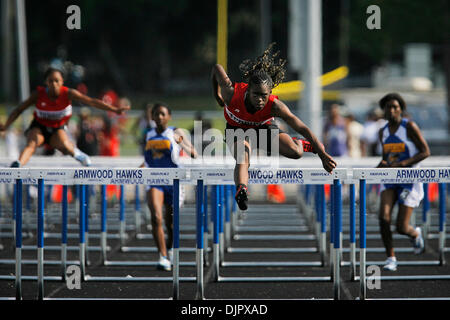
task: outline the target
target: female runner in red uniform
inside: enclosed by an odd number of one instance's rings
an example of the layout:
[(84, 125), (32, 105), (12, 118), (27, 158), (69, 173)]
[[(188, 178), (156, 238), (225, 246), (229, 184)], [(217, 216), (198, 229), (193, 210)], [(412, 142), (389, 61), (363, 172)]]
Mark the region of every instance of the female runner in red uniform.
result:
[[(226, 141), (236, 160), (236, 164), (234, 172), (234, 177), (237, 190), (235, 198), (240, 210), (246, 210), (248, 200), (247, 191), (249, 162), (251, 150), (257, 146), (251, 146), (247, 139), (228, 139), (228, 134), (233, 134), (234, 130), (241, 129), (245, 130), (253, 129), (257, 130), (257, 138), (262, 131), (258, 129), (265, 129), (268, 136), (266, 141), (270, 141), (271, 130), (277, 130), (279, 141), (279, 154), (292, 159), (299, 159), (304, 151), (317, 153), (325, 170), (331, 172), (337, 165), (331, 156), (326, 153), (323, 146), (307, 126), (289, 110), (287, 106), (275, 96), (271, 94), (273, 88), (283, 80), (285, 72), (284, 66), (285, 60), (274, 61), (280, 52), (272, 54), (272, 43), (256, 61), (246, 60), (241, 63), (240, 67), (245, 83), (232, 82), (222, 66), (217, 64), (213, 67), (211, 76), (214, 94), (217, 101), (224, 109), (224, 115), (227, 122), (226, 129)], [(304, 137), (307, 141), (296, 138), (291, 138), (288, 134), (283, 132), (275, 125), (270, 123), (276, 117), (280, 117), (292, 128)], [(238, 154), (238, 150), (245, 150), (244, 155)], [(271, 147), (269, 145), (266, 151), (270, 154)]]
[(38, 86), (28, 99), (23, 102), (17, 107), (13, 111), (9, 116), (5, 124), (0, 126), (0, 131), (7, 130), (12, 123), (20, 116), (22, 112), (32, 105), (36, 106), (33, 116), (34, 118), (26, 132), (27, 142), (17, 161), (12, 162), (11, 167), (17, 167), (24, 166), (29, 160), (37, 148), (41, 146), (45, 143), (56, 149), (60, 150), (64, 154), (69, 154), (84, 165), (89, 166), (91, 162), (88, 156), (73, 145), (65, 131), (64, 127), (72, 115), (72, 111), (71, 100), (77, 100), (84, 104), (104, 110), (111, 111), (120, 114), (130, 108), (118, 108), (105, 103), (98, 99), (91, 98), (74, 89), (63, 86), (63, 75), (61, 71), (53, 68), (49, 68), (44, 75), (46, 87)]

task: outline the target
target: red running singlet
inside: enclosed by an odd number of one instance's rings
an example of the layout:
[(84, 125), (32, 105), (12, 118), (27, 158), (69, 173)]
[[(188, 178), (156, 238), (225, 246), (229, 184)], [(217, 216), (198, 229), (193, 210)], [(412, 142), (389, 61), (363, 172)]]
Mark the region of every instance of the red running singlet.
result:
[(46, 88), (41, 86), (37, 86), (38, 96), (36, 104), (36, 108), (34, 112), (34, 117), (36, 121), (43, 125), (47, 127), (51, 127), (55, 128), (62, 127), (70, 118), (72, 114), (72, 107), (71, 102), (68, 97), (69, 88), (64, 86), (61, 87), (59, 96), (55, 101), (49, 98)]
[(262, 125), (269, 125), (274, 118), (271, 114), (271, 111), (274, 100), (278, 98), (278, 97), (274, 95), (270, 95), (267, 104), (260, 110), (252, 114), (247, 111), (244, 100), (245, 98), (245, 93), (248, 88), (248, 84), (244, 83), (234, 83), (234, 93), (230, 105), (224, 107), (224, 115), (226, 120), (228, 124), (235, 127), (246, 128), (254, 128), (258, 127)]

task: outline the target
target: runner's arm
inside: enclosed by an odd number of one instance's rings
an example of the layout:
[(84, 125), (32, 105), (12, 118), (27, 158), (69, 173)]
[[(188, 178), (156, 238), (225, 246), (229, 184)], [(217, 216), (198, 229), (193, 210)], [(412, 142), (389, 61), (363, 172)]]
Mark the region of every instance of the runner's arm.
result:
[(117, 107), (104, 103), (101, 99), (92, 98), (83, 94), (77, 90), (73, 89), (69, 89), (69, 99), (72, 100), (76, 100), (81, 102), (85, 104), (102, 110), (111, 111), (116, 113), (120, 115), (121, 114), (125, 111), (129, 110), (131, 106)]
[(181, 148), (185, 151), (193, 158), (197, 158), (198, 156), (197, 152), (194, 147), (189, 140), (181, 129), (177, 128), (175, 131), (175, 140), (180, 144)]
[(214, 96), (219, 105), (223, 107), (230, 104), (232, 98), (234, 93), (234, 89), (232, 81), (229, 78), (225, 70), (220, 64), (216, 64), (212, 69), (211, 74), (211, 78)]
[[(377, 164), (376, 168), (380, 168), (389, 167), (389, 165), (386, 158), (385, 157), (384, 153), (382, 151), (382, 159), (378, 165)], [(378, 133), (380, 143), (383, 145), (382, 137), (382, 133), (383, 129), (380, 129)]]
[(299, 118), (294, 115), (284, 103), (277, 99), (276, 98), (272, 107), (272, 115), (278, 117), (282, 118), (290, 127), (300, 134), (310, 142), (315, 150), (322, 161), (324, 169), (330, 173), (337, 165), (333, 158), (325, 152), (324, 148), (317, 138), (313, 133)]

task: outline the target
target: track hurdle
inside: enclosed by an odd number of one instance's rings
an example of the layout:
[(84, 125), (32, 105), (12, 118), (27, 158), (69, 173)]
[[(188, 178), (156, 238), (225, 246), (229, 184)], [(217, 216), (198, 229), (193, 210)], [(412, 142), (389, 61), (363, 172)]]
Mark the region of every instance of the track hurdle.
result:
[[(310, 209), (305, 203), (301, 197), (297, 197), (299, 203), (293, 206), (288, 206), (288, 211), (301, 209), (305, 211), (306, 219), (296, 214), (284, 212), (277, 212), (278, 220), (270, 222), (267, 218), (269, 215), (268, 206), (256, 205), (256, 212), (246, 213), (242, 214), (239, 220), (232, 215), (232, 240), (265, 240), (269, 235), (262, 235), (242, 234), (239, 232), (270, 232), (277, 231), (284, 232), (289, 231), (294, 232), (309, 231), (309, 217), (311, 216)], [(281, 248), (273, 247), (233, 247), (229, 244), (226, 248), (226, 252), (231, 253), (304, 253), (319, 252), (319, 247), (297, 248), (289, 248), (285, 247)], [(305, 235), (290, 234), (274, 235), (269, 236), (274, 240), (310, 240), (321, 239), (318, 235), (309, 234)], [(247, 266), (255, 266), (255, 264), (262, 266), (270, 264), (273, 265), (273, 263), (265, 262), (255, 263), (233, 262), (223, 261), (221, 265), (225, 267), (240, 266), (247, 263)], [(237, 206), (233, 196), (228, 199), (232, 201), (234, 209)], [(247, 222), (251, 216), (253, 222)], [(295, 221), (291, 220), (295, 215)], [(235, 189), (235, 185), (231, 186)], [(313, 225), (312, 229), (316, 228)]]
[[(380, 168), (378, 169), (353, 169), (353, 178), (359, 180), (360, 186), (360, 296), (360, 300), (365, 300), (367, 297), (366, 262), (366, 184), (395, 184), (425, 182), (435, 182), (439, 183), (440, 198), (439, 209), (440, 217), (439, 222), (440, 226), (439, 230), (440, 234), (439, 249), (439, 264), (445, 264), (445, 216), (446, 212), (445, 203), (445, 184), (450, 182), (450, 168)], [(386, 280), (450, 280), (450, 275), (410, 275), (402, 276), (398, 275), (396, 276), (383, 276), (379, 277), (381, 281)], [(416, 263), (408, 262), (409, 265), (420, 265), (421, 262)]]
[[(339, 187), (340, 181), (347, 178), (347, 169), (336, 169), (333, 174), (329, 174), (322, 169), (272, 169), (268, 168), (266, 169), (253, 169), (249, 170), (250, 175), (249, 184), (277, 184), (281, 183), (300, 184), (327, 184), (334, 183)], [(285, 281), (331, 281), (331, 276), (317, 277), (221, 277), (219, 273), (219, 221), (220, 215), (217, 209), (213, 218), (216, 223), (214, 224), (213, 249), (216, 248), (214, 252), (213, 266), (215, 280), (221, 282), (262, 282)], [(197, 181), (198, 190), (205, 185), (215, 185), (216, 195), (219, 194), (219, 186), (233, 184), (233, 169), (191, 169), (191, 178)], [(204, 299), (203, 291), (203, 264), (198, 261), (198, 279), (202, 279), (197, 283), (197, 299)], [(339, 269), (339, 261), (333, 261), (337, 267), (334, 271), (334, 295), (335, 299), (339, 299), (339, 286), (340, 282)], [(338, 221), (333, 226), (335, 229), (335, 243), (333, 250), (340, 250), (339, 228), (342, 210), (337, 210)], [(197, 218), (198, 226), (198, 235), (198, 247), (202, 242), (203, 230), (202, 219)], [(200, 215), (203, 201), (202, 194), (197, 192), (197, 202), (198, 214)], [(281, 176), (285, 176), (295, 171), (297, 175), (296, 178), (288, 179), (282, 179)], [(337, 201), (341, 201), (340, 188), (336, 188), (336, 197)], [(339, 260), (339, 253), (334, 257)], [(219, 208), (218, 201), (216, 200), (217, 208)], [(261, 176), (261, 178), (251, 178)], [(199, 246), (199, 256), (201, 249)]]
[[(102, 172), (107, 171), (107, 175), (101, 177), (92, 175), (96, 168), (82, 169), (13, 169), (1, 169), (2, 174), (12, 177), (8, 180), (12, 183), (16, 181), (16, 196), (14, 205), (16, 213), (16, 274), (15, 278), (16, 292), (16, 298), (21, 298), (21, 281), (37, 279), (34, 277), (21, 277), (22, 215), (22, 178), (29, 183), (38, 183), (37, 247), (38, 253), (37, 270), (38, 292), (38, 300), (44, 299), (44, 280), (54, 280), (61, 281), (64, 276), (50, 277), (44, 277), (44, 207), (45, 203), (44, 194), (44, 188), (46, 184), (51, 185), (57, 184), (62, 185), (80, 185), (80, 212), (79, 231), (80, 243), (79, 254), (80, 260), (79, 264), (82, 272), (82, 280), (87, 281), (160, 281), (165, 279), (145, 277), (92, 277), (85, 274), (85, 246), (84, 239), (86, 223), (85, 218), (85, 208), (87, 204), (84, 190), (86, 185), (107, 184), (143, 184), (174, 185), (174, 260), (173, 275), (169, 280), (173, 282), (173, 299), (179, 299), (179, 280), (196, 280), (179, 278), (179, 209), (178, 205), (179, 193), (179, 180), (186, 177), (186, 171), (182, 169), (123, 169), (119, 168), (109, 169), (97, 169)], [(129, 179), (123, 178), (122, 172), (131, 172), (139, 179)], [(62, 240), (67, 240), (64, 233), (68, 230), (64, 226)], [(63, 211), (68, 208), (63, 196)], [(67, 215), (63, 212), (63, 226)]]
[[(179, 237), (179, 217), (180, 213), (179, 208), (179, 197), (180, 179), (185, 179), (186, 173), (185, 169), (163, 168), (145, 168), (139, 169), (115, 168), (111, 171), (116, 172), (126, 171), (128, 172), (138, 170), (138, 176), (143, 177), (138, 179), (130, 179), (132, 183), (127, 184), (150, 185), (174, 185), (174, 237), (173, 248), (174, 252), (173, 275), (170, 277), (132, 277), (128, 276), (124, 277), (106, 277), (85, 275), (85, 281), (132, 282), (156, 282), (173, 281), (173, 298), (178, 300), (179, 285), (179, 281), (195, 281), (195, 277), (179, 277), (179, 270), (180, 263), (179, 256)], [(120, 181), (124, 179), (110, 178), (102, 181), (96, 181), (96, 184), (102, 184), (102, 230), (103, 261), (105, 266), (141, 266), (156, 265), (155, 261), (111, 261), (107, 260), (105, 248), (106, 236), (106, 212), (105, 189), (103, 185), (116, 184), (124, 185)], [(120, 204), (120, 219), (121, 223), (120, 232), (125, 233), (124, 223), (125, 219), (124, 214), (125, 204), (124, 199), (121, 195)], [(120, 194), (124, 195), (124, 189), (122, 189)]]

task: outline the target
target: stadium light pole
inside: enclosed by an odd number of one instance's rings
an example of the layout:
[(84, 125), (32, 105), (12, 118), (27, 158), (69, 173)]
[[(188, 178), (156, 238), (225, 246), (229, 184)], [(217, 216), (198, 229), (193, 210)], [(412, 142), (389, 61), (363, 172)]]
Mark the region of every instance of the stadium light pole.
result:
[(271, 0), (260, 0), (260, 30), (261, 52), (263, 52), (268, 46), (272, 41), (272, 24), (271, 5)]
[(29, 97), (30, 93), (29, 79), (28, 60), (27, 40), (26, 19), (25, 8), (25, 4), (24, 0), (16, 0), (16, 11), (17, 33), (17, 48), (19, 57), (18, 62), (19, 71), (20, 99), (22, 101)]
[(306, 0), (306, 20), (307, 24), (306, 31), (306, 62), (304, 70), (304, 80), (305, 86), (304, 93), (298, 103), (302, 108), (306, 114), (305, 120), (307, 124), (318, 138), (322, 140), (322, 90), (320, 82), (320, 77), (322, 73), (322, 12), (321, 1), (313, 0)]
[(289, 0), (288, 7), (289, 20), (288, 23), (288, 56), (290, 71), (296, 74), (296, 79), (300, 79), (304, 69), (305, 64), (306, 40), (306, 21), (305, 14), (306, 0)]
[(2, 79), (4, 96), (7, 102), (12, 99), (12, 60), (13, 44), (12, 31), (11, 24), (12, 4), (11, 0), (2, 0), (1, 7), (1, 32), (3, 53), (2, 56)]
[(217, 63), (223, 66), (224, 70), (227, 71), (227, 50), (228, 28), (228, 0), (217, 0)]
[[(20, 101), (24, 101), (26, 99), (30, 96), (30, 88), (29, 79), (28, 60), (27, 37), (26, 23), (25, 4), (24, 0), (16, 0), (16, 11), (17, 33), (17, 49), (19, 57), (18, 56), (19, 82), (19, 95)], [(27, 116), (30, 111), (28, 109), (28, 113), (27, 110), (22, 117), (23, 121), (23, 126), (26, 127), (26, 120)]]

